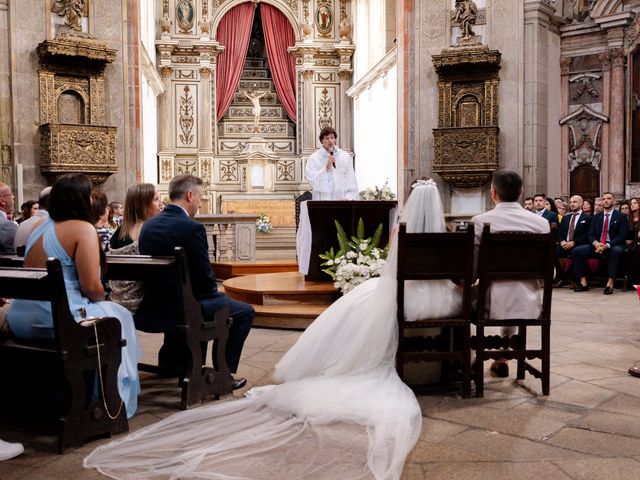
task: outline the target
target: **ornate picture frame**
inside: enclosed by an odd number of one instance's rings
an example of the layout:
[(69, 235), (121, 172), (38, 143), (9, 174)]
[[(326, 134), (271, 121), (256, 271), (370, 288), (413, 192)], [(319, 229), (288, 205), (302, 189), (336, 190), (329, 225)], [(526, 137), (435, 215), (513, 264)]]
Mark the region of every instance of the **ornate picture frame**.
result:
[(333, 16), (333, 11), (330, 3), (322, 3), (318, 5), (316, 12), (316, 22), (317, 28), (320, 34), (325, 35), (330, 34), (333, 28), (334, 21)]
[(190, 0), (179, 0), (176, 5), (176, 17), (178, 26), (181, 31), (187, 33), (192, 31), (195, 21), (195, 16), (193, 4)]

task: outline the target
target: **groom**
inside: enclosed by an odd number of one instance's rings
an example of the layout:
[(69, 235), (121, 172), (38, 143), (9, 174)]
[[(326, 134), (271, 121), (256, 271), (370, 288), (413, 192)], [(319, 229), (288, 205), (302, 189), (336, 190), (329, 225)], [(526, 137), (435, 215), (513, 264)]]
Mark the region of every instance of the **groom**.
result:
[[(533, 215), (522, 207), (518, 201), (523, 190), (521, 177), (514, 171), (506, 168), (500, 168), (492, 173), (491, 198), (496, 207), (492, 210), (473, 217), (476, 238), (475, 239), (476, 248), (479, 247), (484, 225), (489, 224), (492, 233), (508, 231), (518, 231), (532, 233), (547, 233), (551, 230), (549, 222), (543, 216)], [(490, 304), (490, 316), (494, 319), (523, 318), (535, 318), (539, 317), (541, 304), (540, 293), (540, 288), (537, 282), (494, 282), (489, 292)], [(490, 369), (499, 376), (504, 377), (508, 376), (508, 365), (505, 359), (494, 361)]]
[[(233, 321), (229, 328), (229, 336), (226, 346), (226, 359), (229, 369), (234, 374), (237, 370), (244, 342), (249, 333), (255, 312), (251, 305), (231, 299), (217, 289), (216, 280), (209, 260), (205, 227), (193, 219), (201, 204), (203, 180), (192, 175), (178, 175), (171, 180), (168, 191), (171, 202), (162, 212), (144, 223), (139, 238), (139, 250), (142, 255), (172, 256), (176, 246), (184, 247), (187, 259), (190, 278), (194, 297), (201, 304), (204, 315), (213, 317), (216, 311), (227, 305), (230, 307), (230, 316)], [(136, 325), (140, 330), (152, 332), (170, 332), (175, 325), (159, 325)], [(241, 388), (247, 383), (245, 378), (232, 378), (233, 389)], [(158, 298), (148, 299), (145, 294), (145, 300), (160, 305), (167, 301), (163, 298), (162, 291), (158, 291)]]

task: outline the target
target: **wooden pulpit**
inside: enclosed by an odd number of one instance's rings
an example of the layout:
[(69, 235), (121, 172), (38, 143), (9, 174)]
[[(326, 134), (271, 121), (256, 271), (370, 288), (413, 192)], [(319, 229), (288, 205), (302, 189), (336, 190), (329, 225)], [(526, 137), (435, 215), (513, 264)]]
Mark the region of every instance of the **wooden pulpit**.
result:
[(322, 271), (321, 263), (325, 262), (318, 256), (333, 247), (335, 251), (339, 250), (336, 227), (334, 221), (337, 220), (345, 230), (348, 237), (355, 236), (359, 219), (362, 218), (364, 223), (366, 236), (372, 236), (379, 224), (383, 224), (383, 232), (379, 246), (383, 247), (388, 243), (390, 230), (395, 220), (395, 213), (398, 201), (308, 201), (307, 205), (312, 237), (308, 273), (304, 279), (314, 281), (328, 281), (331, 277)]

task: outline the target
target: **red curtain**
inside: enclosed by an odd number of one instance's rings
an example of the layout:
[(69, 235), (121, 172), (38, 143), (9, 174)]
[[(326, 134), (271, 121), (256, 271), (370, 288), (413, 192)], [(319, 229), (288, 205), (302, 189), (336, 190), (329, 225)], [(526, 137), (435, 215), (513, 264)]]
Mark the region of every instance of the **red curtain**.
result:
[(265, 3), (260, 3), (260, 9), (268, 59), (277, 94), (291, 120), (296, 124), (296, 96), (295, 92), (296, 82), (295, 59), (286, 49), (295, 44), (295, 37), (293, 29), (286, 18), (277, 8)]
[(216, 75), (217, 102), (216, 100), (217, 121), (219, 121), (226, 112), (230, 105), (239, 83), (247, 54), (251, 33), (255, 9), (253, 2), (245, 2), (231, 9), (221, 20), (217, 29), (216, 40), (226, 48), (218, 57)]

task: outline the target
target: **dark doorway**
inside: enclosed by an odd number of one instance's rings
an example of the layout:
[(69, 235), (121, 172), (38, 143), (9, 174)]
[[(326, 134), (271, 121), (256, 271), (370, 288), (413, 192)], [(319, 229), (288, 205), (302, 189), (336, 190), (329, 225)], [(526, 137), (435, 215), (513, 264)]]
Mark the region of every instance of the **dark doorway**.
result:
[(580, 195), (586, 199), (594, 199), (600, 196), (600, 172), (598, 171), (590, 165), (581, 165), (573, 170), (570, 175), (570, 189), (571, 195)]

